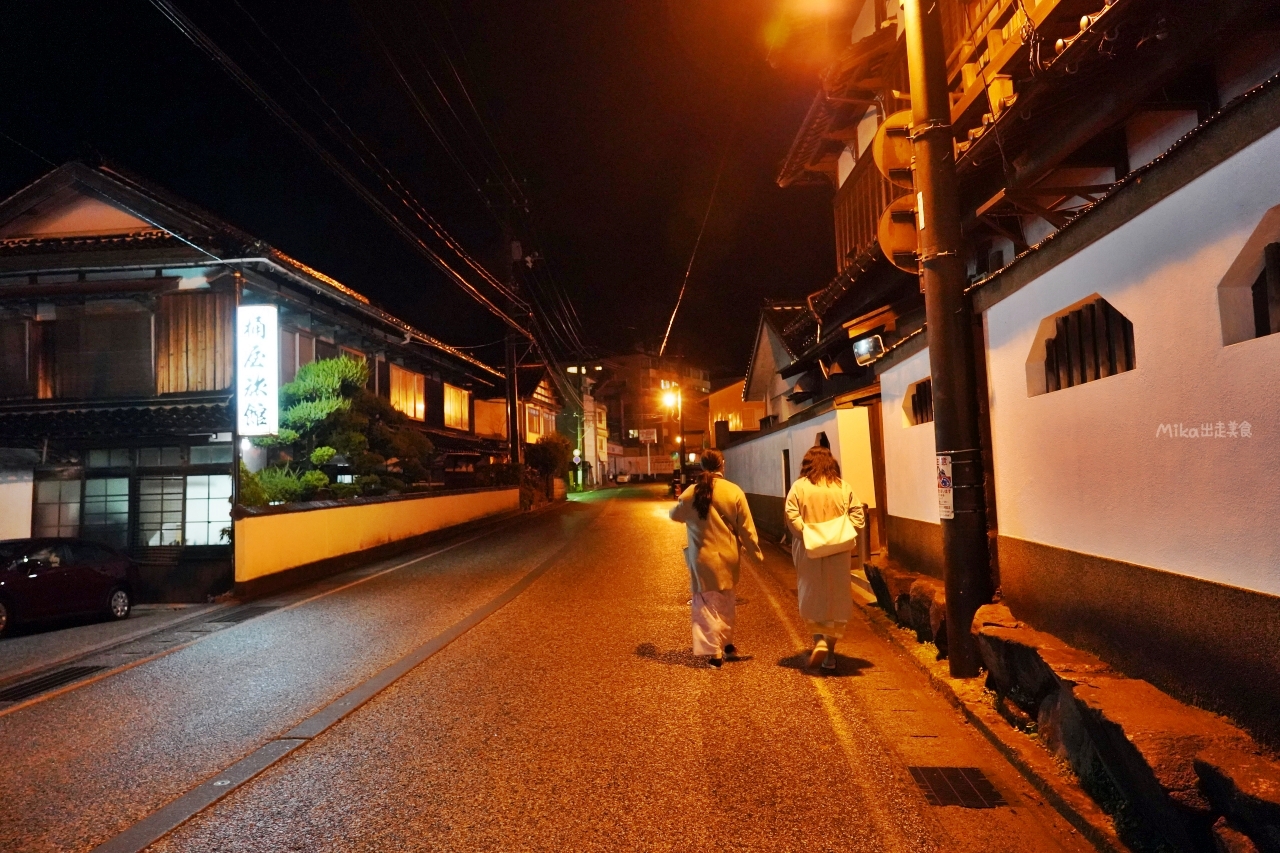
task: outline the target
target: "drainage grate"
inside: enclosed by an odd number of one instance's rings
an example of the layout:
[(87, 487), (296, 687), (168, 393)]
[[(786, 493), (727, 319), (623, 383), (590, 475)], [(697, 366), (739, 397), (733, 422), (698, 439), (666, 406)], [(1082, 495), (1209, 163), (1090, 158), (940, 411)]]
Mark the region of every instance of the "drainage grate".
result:
[(237, 624), (275, 610), (279, 606), (247, 606), (234, 610), (227, 614), (218, 616), (208, 620), (209, 623), (218, 623)]
[(1008, 805), (1005, 800), (979, 768), (969, 767), (939, 767), (913, 766), (908, 768), (912, 776), (924, 793), (929, 804), (940, 806), (954, 805), (966, 808), (991, 808)]
[(0, 702), (18, 702), (55, 688), (74, 682), (86, 676), (107, 669), (103, 666), (73, 666), (57, 670), (0, 691)]

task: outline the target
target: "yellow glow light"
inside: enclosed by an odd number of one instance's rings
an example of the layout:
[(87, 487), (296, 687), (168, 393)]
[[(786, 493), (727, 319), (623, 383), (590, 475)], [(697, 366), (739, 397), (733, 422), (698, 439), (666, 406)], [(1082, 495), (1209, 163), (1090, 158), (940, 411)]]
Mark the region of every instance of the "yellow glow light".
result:
[(673, 392), (669, 391), (662, 394), (662, 401), (664, 406), (668, 408), (674, 408), (677, 403), (677, 395)]

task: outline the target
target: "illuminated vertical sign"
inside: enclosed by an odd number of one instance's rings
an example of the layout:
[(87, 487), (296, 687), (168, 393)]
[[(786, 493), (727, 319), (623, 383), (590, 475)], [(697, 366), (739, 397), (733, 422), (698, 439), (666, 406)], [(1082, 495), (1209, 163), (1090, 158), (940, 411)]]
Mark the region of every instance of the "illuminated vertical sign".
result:
[(279, 379), (278, 354), (279, 344), (276, 307), (268, 305), (242, 305), (237, 308), (237, 422), (239, 434), (243, 436), (277, 435), (278, 431), (278, 387)]

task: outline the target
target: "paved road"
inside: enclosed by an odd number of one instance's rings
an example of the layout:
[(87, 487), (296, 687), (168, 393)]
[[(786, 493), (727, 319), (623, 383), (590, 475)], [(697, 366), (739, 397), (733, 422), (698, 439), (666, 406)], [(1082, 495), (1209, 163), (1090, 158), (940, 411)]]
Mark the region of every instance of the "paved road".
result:
[[(835, 677), (803, 671), (804, 647), (788, 562), (776, 549), (743, 576), (739, 643), (751, 658), (717, 671), (701, 668), (689, 652), (687, 573), (680, 558), (683, 528), (668, 521), (657, 493), (631, 489), (609, 492), (521, 521), (393, 571), (407, 556), (328, 583), (279, 602), (294, 605), (209, 636), (166, 657), (0, 717), (0, 850), (81, 851), (109, 839), (293, 726), (528, 576), (540, 572), (521, 593), (341, 721), (148, 848), (153, 851), (642, 850), (1076, 851), (1090, 849), (936, 693), (912, 664), (857, 617)], [(991, 809), (929, 806), (907, 770), (909, 765), (971, 765), (984, 770), (1010, 805)]]

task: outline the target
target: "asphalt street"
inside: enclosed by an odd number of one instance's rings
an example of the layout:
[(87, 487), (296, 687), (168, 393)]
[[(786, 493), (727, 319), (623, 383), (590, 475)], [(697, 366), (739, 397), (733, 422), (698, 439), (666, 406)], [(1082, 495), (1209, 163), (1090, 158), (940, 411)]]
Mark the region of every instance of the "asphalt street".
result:
[[(156, 851), (503, 851), (522, 850), (1071, 851), (1091, 849), (929, 684), (914, 664), (856, 614), (834, 676), (809, 672), (789, 561), (776, 547), (745, 570), (739, 591), (738, 642), (746, 659), (712, 671), (690, 653), (688, 574), (682, 562), (683, 526), (669, 522), (660, 492), (633, 488), (604, 492), (479, 534), (370, 566), (266, 602), (281, 609), (205, 636), (169, 654), (0, 716), (0, 850), (86, 851), (113, 838), (298, 725), (416, 650), (429, 656), (353, 712), (308, 740), (291, 741), (287, 755), (145, 849)], [(980, 768), (1007, 804), (985, 809), (930, 805), (909, 767)], [(458, 637), (440, 648), (421, 648), (451, 626)]]

